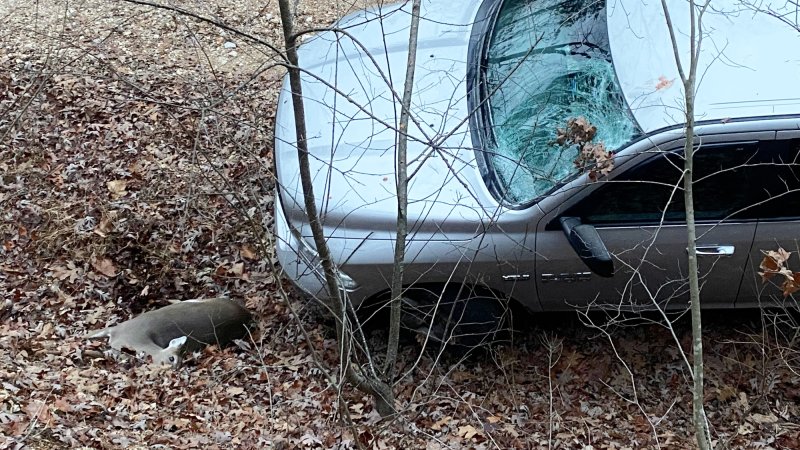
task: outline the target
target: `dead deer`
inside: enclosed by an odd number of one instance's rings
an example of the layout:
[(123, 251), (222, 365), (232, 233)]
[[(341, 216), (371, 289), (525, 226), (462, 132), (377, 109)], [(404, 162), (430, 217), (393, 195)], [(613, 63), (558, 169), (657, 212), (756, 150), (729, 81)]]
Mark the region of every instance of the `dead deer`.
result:
[(86, 336), (90, 339), (108, 337), (110, 347), (119, 350), (125, 348), (150, 355), (155, 363), (168, 364), (175, 368), (180, 368), (185, 353), (194, 351), (212, 344), (217, 344), (221, 347), (246, 335), (247, 331), (246, 325), (251, 321), (251, 315), (247, 309), (232, 300), (223, 298), (213, 298), (182, 301), (162, 308), (147, 312), (120, 324), (99, 330)]

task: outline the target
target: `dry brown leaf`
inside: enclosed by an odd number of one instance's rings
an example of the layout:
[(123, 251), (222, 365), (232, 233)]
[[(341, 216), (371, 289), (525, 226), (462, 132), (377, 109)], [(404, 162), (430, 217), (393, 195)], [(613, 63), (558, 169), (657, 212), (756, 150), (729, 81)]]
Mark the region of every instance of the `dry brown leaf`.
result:
[(244, 244), (240, 249), (241, 255), (244, 259), (253, 260), (257, 260), (258, 258), (257, 254), (254, 248), (248, 244)]
[(118, 272), (117, 268), (111, 259), (107, 257), (103, 257), (101, 258), (95, 259), (92, 263), (93, 268), (100, 273), (108, 277), (112, 277), (116, 276)]
[(51, 415), (49, 409), (45, 403), (39, 400), (35, 400), (27, 404), (24, 409), (29, 418), (33, 420), (38, 420), (39, 422), (46, 423), (51, 419)]
[(449, 424), (453, 419), (452, 417), (448, 416), (447, 416), (443, 418), (430, 425), (429, 428), (435, 431), (441, 431), (443, 426), (445, 426)]
[(100, 236), (105, 237), (115, 229), (114, 222), (116, 214), (111, 214), (103, 216), (98, 224), (93, 231)]
[(80, 274), (80, 270), (70, 263), (69, 266), (71, 267), (56, 266), (52, 266), (48, 268), (52, 271), (54, 277), (62, 281), (68, 279), (69, 283), (74, 283)]
[(74, 409), (72, 404), (67, 401), (64, 397), (59, 397), (55, 399), (54, 406), (59, 410), (65, 412), (69, 412), (73, 410)]
[(778, 250), (761, 251), (765, 255), (760, 265), (761, 272), (758, 273), (762, 276), (762, 281), (766, 281), (776, 274), (781, 273), (785, 268), (785, 264), (791, 256), (791, 252), (788, 252), (779, 246)]
[(789, 252), (780, 247), (776, 251), (761, 251), (765, 255), (760, 264), (760, 274), (762, 278), (762, 282), (765, 282), (777, 275), (783, 276), (784, 280), (780, 286), (785, 297), (794, 293), (800, 291), (800, 272), (794, 272), (788, 268), (786, 264), (790, 257), (792, 252)]
[(458, 428), (458, 435), (463, 437), (466, 439), (470, 439), (481, 432), (471, 425), (466, 425)]
[(107, 188), (111, 194), (112, 199), (117, 199), (122, 197), (126, 195), (127, 193), (126, 189), (127, 185), (127, 181), (123, 180), (113, 180), (108, 182), (107, 183)]
[(757, 423), (762, 424), (770, 424), (777, 423), (778, 419), (775, 415), (771, 413), (767, 415), (762, 414), (758, 413), (753, 413), (750, 418)]
[(800, 272), (795, 272), (790, 275), (792, 276), (787, 276), (784, 282), (781, 286), (785, 298), (792, 294), (800, 290)]
[(230, 273), (238, 277), (241, 277), (244, 272), (244, 263), (239, 262), (239, 263), (232, 264), (234, 265), (229, 269), (229, 273)]
[(760, 264), (760, 270), (759, 274), (762, 278), (762, 282), (765, 282), (771, 279), (775, 274), (779, 273), (779, 266), (773, 257), (768, 256), (770, 255), (765, 255)]
[(753, 426), (751, 424), (747, 423), (742, 423), (737, 429), (737, 433), (745, 436), (754, 432)]
[(226, 391), (229, 395), (236, 396), (242, 394), (245, 390), (241, 387), (233, 386), (228, 388)]
[(608, 151), (602, 142), (596, 143), (592, 142), (596, 135), (597, 128), (584, 117), (576, 117), (568, 120), (566, 128), (556, 130), (556, 136), (555, 143), (561, 146), (577, 146), (578, 154), (573, 162), (576, 168), (588, 174), (591, 181), (597, 181), (600, 177), (609, 174), (614, 166), (614, 154)]
[(716, 399), (721, 402), (726, 402), (732, 399), (736, 398), (738, 391), (735, 387), (726, 384), (719, 387), (716, 391)]

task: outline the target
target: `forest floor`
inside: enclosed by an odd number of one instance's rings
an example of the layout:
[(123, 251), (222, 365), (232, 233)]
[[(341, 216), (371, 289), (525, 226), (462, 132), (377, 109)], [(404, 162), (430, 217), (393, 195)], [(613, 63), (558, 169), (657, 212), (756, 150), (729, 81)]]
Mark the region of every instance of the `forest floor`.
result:
[[(677, 321), (674, 334), (648, 317), (612, 323), (601, 329), (585, 327), (573, 314), (548, 315), (517, 335), (513, 345), (497, 346), (466, 358), (422, 352), (413, 339), (403, 344), (396, 390), (400, 416), (381, 421), (368, 398), (348, 386), (339, 391), (328, 381), (337, 377), (336, 345), (330, 326), (277, 274), (270, 236), (273, 198), (272, 133), (277, 95), (283, 73), (277, 56), (264, 45), (181, 13), (118, 1), (82, 0), (72, 1), (0, 0), (0, 296), (0, 448), (430, 448), (476, 448), (683, 449), (692, 447), (690, 374), (681, 355), (691, 347), (686, 320)], [(717, 448), (800, 449), (800, 367), (797, 344), (791, 347), (767, 314), (707, 313), (705, 405)], [(107, 351), (105, 343), (81, 338), (89, 331), (122, 321), (168, 301), (222, 295), (242, 301), (258, 316), (258, 329), (248, 341), (224, 350), (212, 348), (194, 356), (176, 372)], [(282, 33), (275, 1), (191, 0), (173, 4), (280, 47)], [(326, 26), (358, 4), (319, 0), (299, 0), (296, 19), (303, 27)]]

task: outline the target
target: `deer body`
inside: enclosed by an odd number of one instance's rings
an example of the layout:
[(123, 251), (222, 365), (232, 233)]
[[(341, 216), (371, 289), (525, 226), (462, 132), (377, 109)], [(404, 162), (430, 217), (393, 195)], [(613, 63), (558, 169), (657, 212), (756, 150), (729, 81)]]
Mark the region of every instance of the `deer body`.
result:
[(234, 301), (223, 298), (184, 301), (142, 314), (134, 318), (114, 326), (102, 329), (87, 336), (87, 338), (97, 338), (108, 337), (110, 346), (118, 350), (125, 348), (139, 352), (144, 352), (152, 356), (154, 362), (170, 364), (174, 367), (180, 367), (183, 353), (195, 351), (211, 344), (217, 344), (221, 347), (236, 339), (241, 338), (247, 333), (246, 324), (252, 319), (248, 310)]

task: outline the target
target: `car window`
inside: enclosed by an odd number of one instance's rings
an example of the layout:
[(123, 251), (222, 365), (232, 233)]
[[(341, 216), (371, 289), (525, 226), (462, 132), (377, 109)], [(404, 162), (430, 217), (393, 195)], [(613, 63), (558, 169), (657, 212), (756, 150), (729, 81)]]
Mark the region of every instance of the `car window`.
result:
[[(772, 219), (800, 217), (800, 144), (796, 141), (771, 141), (759, 143), (744, 143), (703, 147), (695, 153), (694, 170), (695, 183), (694, 190), (695, 216), (697, 221)], [(604, 184), (568, 211), (565, 215), (580, 217), (585, 224), (658, 224), (663, 219), (666, 223), (685, 222), (682, 183), (683, 158), (681, 151), (658, 154)]]
[(758, 165), (748, 169), (748, 184), (751, 188), (749, 191), (752, 197), (751, 203), (753, 206), (743, 213), (744, 217), (768, 220), (800, 218), (800, 140), (779, 140), (763, 144)]
[(605, 2), (592, 0), (506, 0), (500, 9), (494, 26), (489, 32), (490, 39), (485, 56), (483, 78), (486, 85), (484, 92), (490, 95), (487, 104), (490, 127), (484, 149), (489, 155), (486, 160), (499, 184), (503, 200), (513, 203), (525, 203), (551, 191), (559, 183), (577, 172), (573, 162), (578, 149), (560, 147), (554, 142), (557, 128), (564, 128), (569, 119), (583, 116), (598, 129), (596, 141), (602, 141), (609, 150), (614, 150), (631, 140), (635, 133), (635, 127), (618, 85), (610, 54), (606, 24)]

